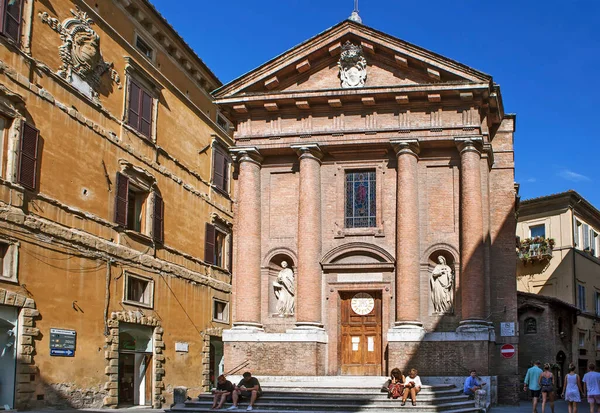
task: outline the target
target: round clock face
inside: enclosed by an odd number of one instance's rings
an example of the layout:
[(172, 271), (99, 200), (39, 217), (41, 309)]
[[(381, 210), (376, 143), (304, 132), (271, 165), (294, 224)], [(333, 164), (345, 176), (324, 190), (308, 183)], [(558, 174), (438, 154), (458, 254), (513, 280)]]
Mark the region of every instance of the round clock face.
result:
[(351, 307), (354, 312), (359, 315), (367, 315), (373, 310), (374, 306), (374, 298), (370, 294), (366, 293), (357, 293), (351, 300)]

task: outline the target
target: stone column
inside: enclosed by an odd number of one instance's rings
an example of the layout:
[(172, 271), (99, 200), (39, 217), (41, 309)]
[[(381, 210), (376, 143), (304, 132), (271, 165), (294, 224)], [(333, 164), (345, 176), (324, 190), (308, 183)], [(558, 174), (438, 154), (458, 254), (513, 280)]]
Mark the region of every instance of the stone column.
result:
[(321, 248), (322, 244), (321, 233), (321, 181), (320, 174), (321, 160), (323, 155), (317, 144), (307, 144), (303, 145), (291, 145), (293, 149), (299, 154), (300, 166), (299, 201), (298, 218), (298, 250), (296, 302), (296, 329), (311, 329), (323, 327), (322, 318), (322, 272), (320, 262), (322, 253)]
[(481, 138), (457, 138), (455, 141), (460, 152), (461, 159), (460, 182), (460, 222), (461, 260), (460, 289), (462, 305), (462, 319), (457, 331), (466, 331), (487, 329), (489, 323), (485, 322), (484, 259), (483, 219), (481, 180)]
[(234, 148), (229, 151), (236, 156), (239, 163), (238, 184), (238, 200), (235, 235), (237, 239), (236, 272), (234, 276), (235, 313), (233, 319), (233, 328), (244, 328), (261, 329), (261, 260), (261, 178), (260, 180), (262, 158), (256, 148)]
[[(397, 154), (397, 187), (396, 218), (397, 222), (396, 235), (396, 328), (423, 330), (420, 320), (420, 271), (419, 218), (418, 193), (418, 163), (419, 145), (417, 140), (392, 140), (392, 144)], [(402, 311), (408, 304), (412, 310)]]

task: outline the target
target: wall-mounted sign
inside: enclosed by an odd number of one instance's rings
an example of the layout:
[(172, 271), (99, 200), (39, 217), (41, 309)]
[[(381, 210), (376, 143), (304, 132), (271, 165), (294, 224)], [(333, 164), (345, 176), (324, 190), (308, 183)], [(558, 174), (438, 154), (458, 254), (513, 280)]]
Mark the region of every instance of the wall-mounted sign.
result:
[(175, 345), (175, 351), (178, 352), (188, 352), (189, 350), (189, 344), (186, 342), (176, 342)]
[(58, 356), (73, 357), (75, 353), (76, 345), (76, 331), (72, 330), (56, 329), (52, 328), (50, 331), (50, 356)]
[(501, 326), (500, 333), (501, 336), (511, 336), (509, 337), (515, 336), (515, 323), (513, 322), (501, 322)]

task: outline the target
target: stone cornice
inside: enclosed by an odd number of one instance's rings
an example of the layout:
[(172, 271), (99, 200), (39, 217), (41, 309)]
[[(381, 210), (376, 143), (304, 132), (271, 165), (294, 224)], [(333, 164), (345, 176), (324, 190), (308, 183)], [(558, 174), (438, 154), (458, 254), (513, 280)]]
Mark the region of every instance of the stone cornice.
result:
[(278, 101), (289, 101), (291, 105), (295, 105), (295, 101), (308, 101), (317, 100), (324, 101), (327, 99), (339, 98), (347, 101), (350, 99), (360, 103), (362, 97), (370, 95), (376, 96), (381, 95), (389, 95), (390, 100), (394, 100), (397, 95), (413, 95), (427, 93), (443, 93), (442, 98), (447, 95), (451, 95), (458, 99), (460, 98), (460, 93), (473, 92), (478, 92), (482, 95), (489, 90), (489, 85), (485, 83), (471, 83), (449, 82), (447, 83), (390, 86), (376, 87), (367, 87), (351, 89), (344, 89), (340, 88), (319, 90), (270, 92), (265, 93), (247, 94), (231, 97), (217, 98), (214, 102), (220, 105), (245, 105), (247, 109), (254, 107), (253, 104), (258, 108), (264, 109), (264, 102), (277, 100)]

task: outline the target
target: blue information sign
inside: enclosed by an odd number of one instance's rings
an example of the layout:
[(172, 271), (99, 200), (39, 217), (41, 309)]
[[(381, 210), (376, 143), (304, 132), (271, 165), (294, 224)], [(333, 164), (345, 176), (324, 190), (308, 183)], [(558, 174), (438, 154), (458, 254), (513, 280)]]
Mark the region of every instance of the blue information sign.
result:
[(54, 356), (73, 357), (75, 353), (76, 341), (76, 331), (72, 330), (56, 329), (50, 329), (50, 355)]

